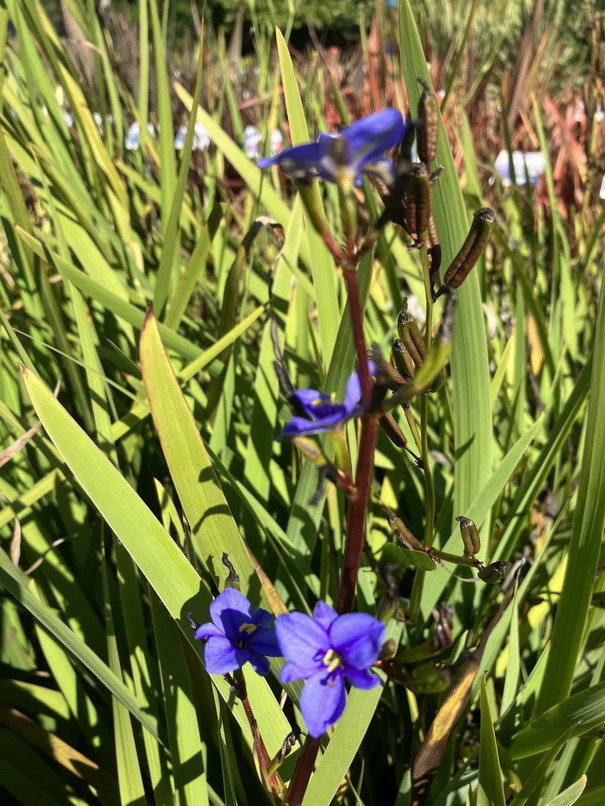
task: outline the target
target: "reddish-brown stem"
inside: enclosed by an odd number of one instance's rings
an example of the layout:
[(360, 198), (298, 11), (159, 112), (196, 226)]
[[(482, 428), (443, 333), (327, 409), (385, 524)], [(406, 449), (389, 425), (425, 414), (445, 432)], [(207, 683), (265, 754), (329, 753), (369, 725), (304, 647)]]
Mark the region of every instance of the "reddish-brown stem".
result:
[(376, 417), (370, 416), (362, 420), (359, 454), (355, 484), (357, 492), (349, 507), (347, 535), (342, 574), (337, 606), (337, 611), (341, 614), (349, 612), (353, 609), (357, 581), (365, 533), (365, 520), (368, 498), (373, 475), (374, 459), (378, 428), (378, 421)]
[(349, 308), (352, 325), (353, 336), (359, 370), (362, 393), (362, 401), (368, 404), (370, 400), (372, 387), (370, 378), (368, 358), (363, 330), (363, 318), (356, 269), (343, 267), (343, 274), (347, 289)]
[(289, 806), (300, 806), (304, 797), (320, 746), (321, 742), (321, 738), (308, 737), (296, 765), (292, 779), (284, 802)]

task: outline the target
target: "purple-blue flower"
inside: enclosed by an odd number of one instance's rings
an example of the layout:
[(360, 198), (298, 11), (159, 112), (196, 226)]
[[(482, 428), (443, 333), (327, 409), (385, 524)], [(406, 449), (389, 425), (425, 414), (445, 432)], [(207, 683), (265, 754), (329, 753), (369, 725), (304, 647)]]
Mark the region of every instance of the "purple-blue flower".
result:
[[(350, 419), (362, 413), (365, 407), (360, 402), (362, 393), (359, 373), (356, 369), (347, 381), (344, 403), (336, 403), (334, 395), (330, 396), (313, 389), (301, 389), (294, 392), (292, 401), (298, 410), (304, 412), (304, 416), (293, 416), (282, 432), (282, 436), (296, 436), (320, 433), (341, 427)], [(375, 367), (370, 361), (370, 372), (374, 375)]]
[(201, 625), (196, 629), (195, 638), (207, 640), (204, 650), (206, 671), (213, 674), (225, 674), (239, 668), (249, 660), (258, 675), (266, 675), (269, 670), (269, 662), (266, 657), (276, 657), (281, 655), (276, 639), (275, 629), (269, 627), (273, 617), (269, 612), (261, 608), (254, 611), (246, 596), (234, 588), (226, 588), (210, 605), (211, 622)]
[(402, 141), (406, 128), (402, 115), (397, 109), (388, 108), (358, 120), (338, 133), (330, 134), (320, 134), (317, 141), (288, 148), (273, 157), (259, 159), (258, 164), (262, 169), (276, 163), (287, 174), (296, 178), (315, 176), (334, 182), (343, 174), (359, 185), (362, 173), (378, 175), (387, 184), (391, 184), (395, 177), (395, 167), (391, 160), (384, 158), (384, 154)]
[(306, 680), (300, 699), (300, 708), (310, 736), (320, 737), (329, 726), (339, 719), (344, 709), (346, 696), (345, 679), (357, 688), (370, 689), (380, 684), (379, 678), (368, 670), (377, 659), (384, 640), (385, 626), (373, 616), (361, 613), (351, 613), (340, 616), (323, 601), (319, 601), (315, 608), (313, 617), (297, 612), (280, 616), (276, 619), (275, 630), (281, 651), (287, 662), (281, 670), (280, 679), (284, 684), (299, 679)]

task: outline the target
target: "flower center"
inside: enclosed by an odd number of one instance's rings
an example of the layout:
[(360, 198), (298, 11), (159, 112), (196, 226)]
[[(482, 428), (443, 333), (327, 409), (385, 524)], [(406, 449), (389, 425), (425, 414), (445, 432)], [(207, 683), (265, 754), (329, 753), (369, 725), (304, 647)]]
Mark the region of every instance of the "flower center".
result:
[(329, 397), (329, 400), (326, 400), (326, 396), (319, 396), (312, 402), (312, 406), (317, 407), (328, 405), (332, 405), (332, 406), (336, 405), (336, 393), (332, 392)]
[(244, 634), (241, 640), (237, 642), (237, 648), (244, 648), (247, 641), (247, 638), (257, 631), (258, 626), (251, 623), (243, 623), (239, 628), (239, 632)]
[(325, 654), (322, 660), (322, 664), (327, 667), (329, 673), (333, 672), (336, 669), (340, 666), (343, 665), (341, 656), (333, 649), (329, 649)]

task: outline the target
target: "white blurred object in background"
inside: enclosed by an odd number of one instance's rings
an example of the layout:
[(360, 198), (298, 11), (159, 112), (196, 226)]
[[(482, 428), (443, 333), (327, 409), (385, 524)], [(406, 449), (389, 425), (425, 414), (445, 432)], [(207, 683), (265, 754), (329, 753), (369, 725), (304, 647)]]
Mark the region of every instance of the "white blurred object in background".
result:
[[(544, 172), (545, 166), (545, 160), (544, 155), (540, 152), (531, 152), (513, 151), (512, 154), (515, 177), (516, 184), (520, 186), (526, 184), (526, 169), (531, 185), (535, 186)], [(502, 150), (498, 155), (495, 162), (495, 169), (502, 178), (504, 187), (511, 186), (509, 155), (506, 150)]]
[(261, 140), (261, 136), (260, 132), (256, 126), (248, 125), (244, 131), (244, 145), (246, 153), (249, 159), (256, 159), (259, 155), (259, 147)]
[(281, 149), (283, 142), (283, 138), (281, 133), (279, 129), (274, 129), (271, 136), (270, 147), (270, 155), (275, 156)]

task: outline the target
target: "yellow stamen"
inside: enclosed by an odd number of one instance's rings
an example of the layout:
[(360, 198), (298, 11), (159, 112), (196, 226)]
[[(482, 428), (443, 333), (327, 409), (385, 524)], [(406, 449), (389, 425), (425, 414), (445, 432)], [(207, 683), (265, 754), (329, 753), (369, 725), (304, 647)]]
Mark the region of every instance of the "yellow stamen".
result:
[(342, 664), (342, 660), (339, 654), (334, 651), (333, 649), (329, 649), (324, 656), (322, 660), (322, 664), (328, 667), (328, 672), (332, 672)]
[(255, 632), (258, 628), (257, 626), (251, 623), (245, 623), (240, 626), (239, 631), (241, 632), (245, 632), (250, 635), (251, 634)]

